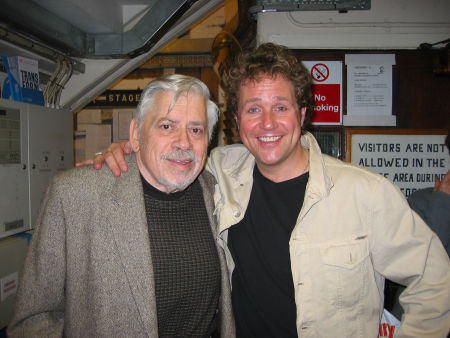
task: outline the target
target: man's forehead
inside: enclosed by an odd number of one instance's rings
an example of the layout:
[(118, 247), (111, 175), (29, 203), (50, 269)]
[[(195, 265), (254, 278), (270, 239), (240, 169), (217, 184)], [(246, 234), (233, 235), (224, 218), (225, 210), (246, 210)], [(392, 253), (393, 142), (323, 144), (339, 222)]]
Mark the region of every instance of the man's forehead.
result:
[(252, 102), (260, 100), (264, 98), (266, 99), (269, 98), (275, 101), (281, 101), (285, 100), (290, 101), (295, 98), (295, 92), (292, 83), (289, 81), (274, 81), (269, 77), (266, 81), (249, 81), (242, 84), (239, 90), (239, 100), (244, 99), (245, 97), (245, 102)]
[(288, 79), (287, 79), (282, 75), (276, 75), (272, 76), (268, 75), (264, 75), (259, 77), (255, 79), (248, 79), (243, 81), (240, 86), (239, 91), (241, 94), (243, 91), (247, 92), (250, 90), (259, 91), (272, 90), (276, 87), (280, 89), (281, 95), (280, 96), (287, 97), (282, 93), (294, 91), (293, 83)]
[(167, 122), (172, 124), (184, 122), (185, 123), (199, 125), (206, 125), (207, 121), (207, 112), (205, 100), (202, 95), (196, 95), (195, 98), (191, 96), (178, 97), (172, 107), (171, 104), (173, 95), (170, 95), (170, 100), (163, 99), (151, 109), (147, 115), (148, 120), (153, 120), (153, 123)]
[(174, 97), (175, 93), (172, 91), (160, 91), (155, 94), (154, 103), (153, 107), (150, 107), (150, 109), (154, 108), (159, 113), (166, 115), (170, 114), (173, 110), (182, 109), (189, 111), (197, 110), (206, 111), (206, 102), (205, 98), (201, 95), (193, 91), (179, 93), (177, 97)]
[(284, 101), (291, 102), (291, 98), (289, 96), (285, 96), (276, 94), (274, 95), (267, 95), (267, 97), (264, 97), (264, 95), (260, 95), (252, 96), (246, 99), (243, 103), (256, 103), (267, 99), (268, 97), (271, 101), (275, 102), (279, 102)]

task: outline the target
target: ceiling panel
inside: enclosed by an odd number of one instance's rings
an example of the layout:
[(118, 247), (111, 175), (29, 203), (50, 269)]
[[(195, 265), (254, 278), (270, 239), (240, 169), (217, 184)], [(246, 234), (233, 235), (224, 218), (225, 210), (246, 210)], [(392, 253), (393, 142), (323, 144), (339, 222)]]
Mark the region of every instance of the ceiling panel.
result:
[(153, 0), (149, 1), (135, 0), (24, 0), (2, 0), (2, 10), (0, 14), (0, 25), (6, 33), (16, 34), (56, 50), (70, 57), (95, 58), (121, 58), (134, 57), (149, 50), (197, 0)]

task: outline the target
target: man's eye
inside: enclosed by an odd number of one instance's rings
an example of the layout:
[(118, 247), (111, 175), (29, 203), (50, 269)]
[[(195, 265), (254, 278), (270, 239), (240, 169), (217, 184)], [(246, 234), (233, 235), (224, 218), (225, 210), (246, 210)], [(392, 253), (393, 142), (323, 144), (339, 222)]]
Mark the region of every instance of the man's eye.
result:
[(203, 134), (203, 129), (201, 128), (193, 128), (192, 131), (193, 133), (198, 135)]
[(259, 109), (255, 107), (251, 108), (249, 108), (248, 111), (250, 113), (255, 113), (259, 111)]
[(163, 124), (162, 126), (161, 124), (161, 128), (165, 130), (170, 130), (171, 128), (171, 126), (167, 124)]
[(286, 111), (287, 109), (287, 108), (283, 106), (280, 106), (276, 107), (276, 110), (279, 111)]

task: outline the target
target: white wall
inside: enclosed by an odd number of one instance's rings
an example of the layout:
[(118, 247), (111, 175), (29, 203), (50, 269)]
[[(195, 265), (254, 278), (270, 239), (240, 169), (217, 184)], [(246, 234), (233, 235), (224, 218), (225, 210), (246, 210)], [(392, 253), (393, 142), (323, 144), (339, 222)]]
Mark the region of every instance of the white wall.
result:
[(422, 42), (433, 43), (450, 38), (450, 0), (371, 0), (371, 10), (354, 10), (347, 13), (339, 13), (335, 11), (304, 11), (282, 12), (266, 12), (258, 14), (257, 31), (257, 43), (270, 42), (281, 44), (294, 49), (416, 49)]

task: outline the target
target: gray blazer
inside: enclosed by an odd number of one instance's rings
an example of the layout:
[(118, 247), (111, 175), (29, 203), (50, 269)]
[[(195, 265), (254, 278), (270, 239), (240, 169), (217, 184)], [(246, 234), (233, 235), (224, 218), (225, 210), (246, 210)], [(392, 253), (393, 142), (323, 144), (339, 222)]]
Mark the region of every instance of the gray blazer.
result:
[[(14, 314), (8, 328), (8, 336), (13, 337), (144, 337), (158, 337), (158, 331), (154, 287), (153, 271), (142, 187), (134, 155), (128, 157), (129, 170), (116, 179), (107, 168), (97, 171), (90, 167), (77, 168), (56, 175), (49, 186), (42, 203), (32, 239), (20, 278)], [(224, 254), (217, 244), (222, 274), (222, 292), (219, 311), (219, 321), (221, 337), (234, 337), (235, 332), (231, 306), (230, 288)], [(205, 171), (199, 179), (204, 192), (204, 197), (214, 236), (217, 238), (216, 221), (213, 215), (214, 207), (213, 196), (215, 179)]]

